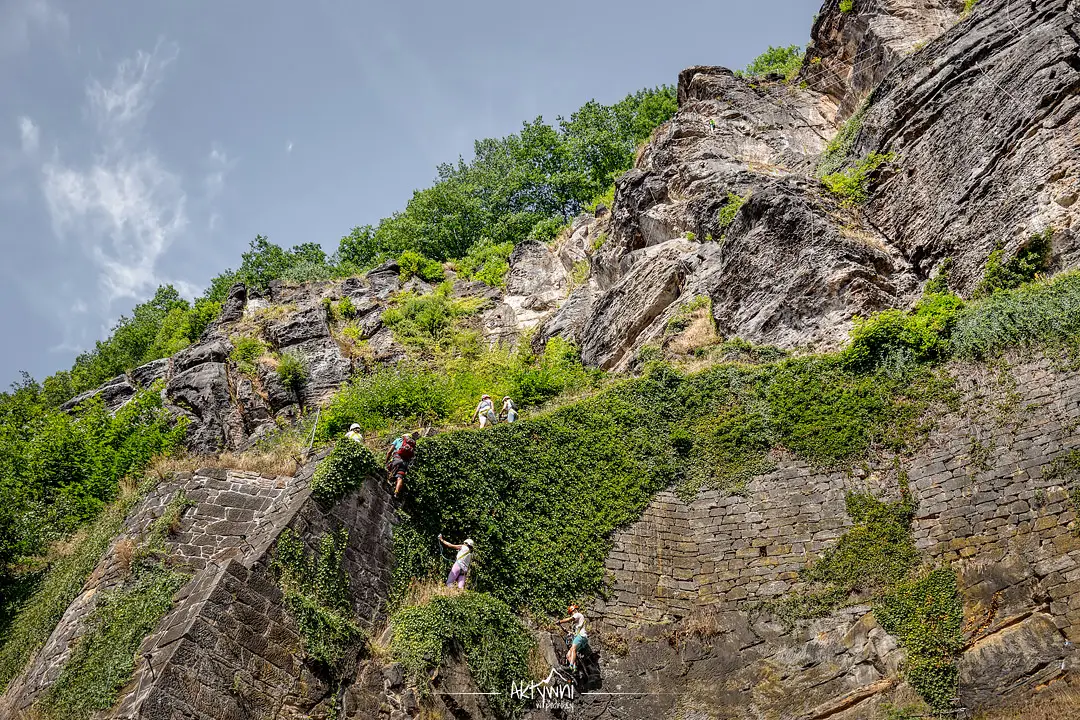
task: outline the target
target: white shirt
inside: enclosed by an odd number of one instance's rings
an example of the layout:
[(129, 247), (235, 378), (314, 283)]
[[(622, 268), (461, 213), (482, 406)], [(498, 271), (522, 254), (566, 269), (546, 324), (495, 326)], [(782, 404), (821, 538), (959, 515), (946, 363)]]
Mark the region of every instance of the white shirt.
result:
[(580, 611), (573, 613), (571, 617), (575, 620), (575, 632), (583, 637), (587, 637), (587, 634), (585, 630), (585, 616)]
[(456, 561), (461, 569), (462, 570), (468, 570), (472, 559), (472, 549), (465, 545), (464, 545), (457, 551)]
[(477, 414), (485, 414), (494, 412), (494, 408), (493, 401), (489, 399), (483, 400), (478, 404), (477, 409)]

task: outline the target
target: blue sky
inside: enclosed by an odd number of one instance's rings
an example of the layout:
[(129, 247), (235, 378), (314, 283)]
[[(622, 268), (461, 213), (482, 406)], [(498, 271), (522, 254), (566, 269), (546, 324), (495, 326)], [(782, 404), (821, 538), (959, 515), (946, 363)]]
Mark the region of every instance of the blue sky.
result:
[(190, 297), (200, 292), (211, 276), (237, 263), (248, 242), (260, 232), (284, 247), (314, 240), (331, 252), (353, 226), (372, 223), (404, 206), (412, 191), (431, 183), (438, 163), (471, 156), (473, 139), (517, 132), (525, 118), (566, 116), (590, 98), (610, 103), (641, 87), (675, 82), (680, 69), (697, 63), (742, 67), (768, 45), (805, 44), (818, 0), (650, 3), (628, 0), (529, 3), (481, 2), (233, 1), (111, 0), (105, 3), (52, 0), (0, 0), (0, 291), (1, 383), (25, 369), (39, 379), (71, 364), (76, 354), (104, 336), (118, 317), (169, 281)]

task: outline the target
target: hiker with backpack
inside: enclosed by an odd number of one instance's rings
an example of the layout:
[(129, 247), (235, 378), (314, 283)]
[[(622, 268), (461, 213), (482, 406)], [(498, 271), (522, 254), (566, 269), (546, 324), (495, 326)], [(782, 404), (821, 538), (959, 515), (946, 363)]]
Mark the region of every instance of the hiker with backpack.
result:
[(504, 419), (509, 423), (513, 423), (517, 421), (518, 415), (517, 409), (511, 398), (508, 396), (504, 396), (502, 407), (499, 418)]
[(410, 434), (404, 434), (392, 443), (386, 457), (386, 466), (388, 482), (394, 484), (394, 498), (399, 497), (408, 468), (415, 456), (416, 444), (419, 437), (419, 432), (414, 432)]
[(473, 557), (474, 540), (468, 538), (460, 545), (449, 543), (439, 533), (438, 540), (444, 546), (458, 551), (454, 564), (447, 578), (447, 588), (455, 585), (460, 589), (464, 590), (466, 580)]
[(479, 425), (481, 429), (496, 423), (496, 417), (493, 402), (489, 394), (484, 394), (476, 409), (470, 419), (479, 419)]

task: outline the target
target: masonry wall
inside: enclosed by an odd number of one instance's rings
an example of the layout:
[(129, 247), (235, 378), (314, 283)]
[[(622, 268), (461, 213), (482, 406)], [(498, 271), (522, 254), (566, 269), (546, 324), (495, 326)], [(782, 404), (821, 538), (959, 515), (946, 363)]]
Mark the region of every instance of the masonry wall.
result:
[(117, 544), (138, 541), (180, 491), (195, 505), (182, 514), (179, 530), (166, 539), (171, 562), (194, 573), (178, 594), (172, 610), (140, 647), (133, 680), (121, 694), (121, 701), (105, 716), (113, 718), (179, 718), (203, 720), (300, 717), (330, 700), (337, 690), (303, 664), (302, 642), (282, 603), (282, 595), (270, 571), (271, 548), (284, 528), (291, 527), (313, 548), (322, 534), (342, 526), (350, 530), (344, 561), (358, 622), (367, 628), (377, 621), (389, 583), (393, 510), (385, 484), (371, 480), (332, 508), (321, 508), (310, 496), (308, 485), (319, 456), (295, 477), (263, 477), (258, 474), (211, 468), (183, 474), (153, 490), (128, 517), (124, 531), (114, 542), (41, 651), (0, 702), (0, 718), (27, 710), (59, 675), (75, 641), (84, 631), (84, 621), (102, 595), (122, 584), (125, 574)]
[[(757, 604), (801, 587), (797, 573), (851, 525), (843, 498), (850, 489), (896, 496), (898, 473), (891, 460), (865, 471), (822, 472), (794, 458), (778, 455), (775, 470), (751, 481), (745, 498), (706, 492), (687, 505), (672, 493), (658, 495), (641, 520), (617, 535), (607, 562), (612, 592), (593, 607), (604, 660), (606, 685), (643, 695), (612, 700), (583, 702), (581, 717), (603, 717), (616, 710), (628, 717), (666, 717), (677, 707), (700, 706), (707, 717), (863, 718), (882, 697), (902, 684), (897, 672), (904, 656), (863, 605), (789, 631), (765, 613), (750, 612)], [(899, 459), (919, 506), (912, 532), (927, 563), (950, 563), (963, 584), (969, 647), (961, 659), (961, 702), (968, 707), (984, 707), (1011, 696), (1077, 678), (1080, 655), (1072, 649), (1080, 642), (1080, 543), (1066, 479), (1048, 474), (1052, 462), (1080, 446), (1080, 374), (1054, 368), (1049, 361), (1028, 361), (997, 367), (955, 365), (951, 369), (963, 398), (960, 412), (940, 412), (928, 441), (913, 457)]]

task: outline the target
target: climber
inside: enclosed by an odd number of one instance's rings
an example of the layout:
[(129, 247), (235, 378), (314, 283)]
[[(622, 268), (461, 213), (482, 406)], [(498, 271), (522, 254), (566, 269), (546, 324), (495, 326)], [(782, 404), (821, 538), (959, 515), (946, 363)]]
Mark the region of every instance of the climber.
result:
[(717, 132), (717, 127), (715, 118), (710, 117), (709, 120), (709, 124), (710, 128), (713, 132)]
[(480, 428), (484, 428), (490, 425), (495, 425), (496, 419), (493, 402), (490, 395), (484, 394), (476, 409), (470, 419), (471, 420), (478, 417)]
[(459, 589), (464, 589), (466, 580), (473, 556), (474, 541), (471, 539), (467, 539), (460, 545), (453, 544), (446, 541), (440, 533), (438, 537), (439, 542), (446, 547), (457, 550), (457, 554), (455, 562), (447, 578), (447, 587), (452, 587), (456, 584)]
[(502, 407), (499, 418), (501, 419), (505, 418), (508, 423), (512, 423), (516, 422), (518, 415), (516, 407), (509, 395), (503, 398)]
[(363, 437), (360, 424), (352, 423), (345, 437), (358, 443), (363, 443)]
[(585, 617), (580, 611), (577, 605), (571, 605), (568, 609), (568, 617), (556, 622), (560, 625), (570, 622), (575, 622), (573, 640), (566, 656), (571, 672), (576, 672), (576, 664), (579, 652), (583, 654), (588, 652), (589, 647), (587, 634), (585, 628)]
[(386, 466), (388, 482), (395, 484), (394, 497), (399, 497), (402, 489), (406, 473), (415, 455), (417, 441), (419, 437), (419, 431), (401, 436), (393, 443), (387, 453), (386, 460)]

